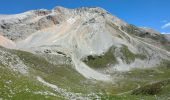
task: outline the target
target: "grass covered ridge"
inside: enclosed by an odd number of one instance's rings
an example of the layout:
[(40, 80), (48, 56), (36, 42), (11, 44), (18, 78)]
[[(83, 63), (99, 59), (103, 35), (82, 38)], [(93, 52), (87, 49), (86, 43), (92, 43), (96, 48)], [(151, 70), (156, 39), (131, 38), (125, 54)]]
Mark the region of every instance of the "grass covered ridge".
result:
[[(83, 61), (89, 66), (93, 68), (104, 68), (109, 66), (112, 65), (118, 64), (118, 62), (115, 56), (115, 51), (116, 47), (111, 47), (109, 50), (102, 55), (98, 56), (92, 55), (87, 56)], [(135, 54), (130, 51), (127, 46), (123, 45), (122, 46), (120, 49), (120, 53), (123, 54), (118, 56), (121, 56), (121, 59), (128, 64), (129, 64), (135, 61), (136, 58), (139, 59), (143, 60), (147, 58), (147, 56), (142, 54)]]
[(91, 84), (91, 85), (89, 84), (90, 80), (89, 81), (85, 78), (73, 68), (75, 66), (69, 65), (56, 65), (52, 64), (49, 62), (44, 58), (38, 55), (23, 51), (18, 51), (13, 51), (12, 52), (20, 57), (20, 59), (22, 59), (24, 63), (28, 66), (33, 70), (32, 73), (37, 76), (37, 75), (42, 77), (43, 79), (52, 84), (54, 84), (64, 89), (66, 89), (71, 92), (81, 93), (85, 93), (94, 92), (98, 91), (100, 89), (96, 89), (96, 87)]

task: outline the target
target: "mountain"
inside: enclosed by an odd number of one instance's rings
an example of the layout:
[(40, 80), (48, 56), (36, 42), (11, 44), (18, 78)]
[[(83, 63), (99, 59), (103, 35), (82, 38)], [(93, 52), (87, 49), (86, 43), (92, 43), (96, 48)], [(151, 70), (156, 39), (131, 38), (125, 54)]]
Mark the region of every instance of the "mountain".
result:
[(0, 67), (2, 71), (0, 75), (0, 97), (3, 99), (23, 99), (27, 98), (32, 99), (60, 99), (80, 99), (84, 100), (95, 99), (120, 99), (120, 100), (128, 98), (129, 100), (134, 99), (155, 99), (155, 96), (149, 95), (136, 95), (137, 88), (141, 89), (147, 84), (159, 81), (167, 82), (165, 89), (160, 89), (163, 93), (159, 91), (157, 92), (152, 92), (160, 99), (166, 99), (170, 97), (169, 93), (170, 87), (169, 81), (170, 69), (170, 42), (168, 36), (160, 33), (152, 29), (144, 27), (139, 27), (129, 24), (99, 7), (85, 7), (74, 9), (69, 9), (61, 7), (57, 7), (51, 10), (44, 9), (28, 11), (20, 14), (10, 15), (0, 15), (0, 46)]
[(170, 34), (165, 34), (166, 39), (169, 41), (170, 41)]

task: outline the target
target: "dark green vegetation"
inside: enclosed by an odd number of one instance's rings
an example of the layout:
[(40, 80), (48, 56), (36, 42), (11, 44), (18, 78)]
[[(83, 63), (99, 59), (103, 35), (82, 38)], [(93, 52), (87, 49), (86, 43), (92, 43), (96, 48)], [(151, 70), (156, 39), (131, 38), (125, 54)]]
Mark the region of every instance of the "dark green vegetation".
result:
[(148, 95), (155, 95), (160, 93), (163, 89), (165, 87), (169, 85), (170, 85), (170, 79), (166, 79), (168, 80), (164, 80), (159, 82), (152, 83), (148, 85), (144, 86), (134, 90), (132, 93), (133, 94), (137, 95), (141, 94)]
[(112, 64), (113, 65), (117, 63), (116, 57), (115, 57), (113, 53), (114, 53), (115, 49), (115, 47), (111, 47), (104, 55), (98, 56), (91, 56), (91, 55), (87, 57), (84, 61), (88, 66), (95, 68), (101, 68), (106, 67)]
[[(118, 64), (118, 62), (115, 56), (115, 51), (116, 47), (111, 47), (107, 52), (102, 55), (98, 56), (93, 56), (91, 55), (86, 57), (88, 58), (85, 58), (84, 62), (89, 66), (93, 68), (105, 68), (111, 66), (109, 65), (113, 65)], [(135, 59), (139, 59), (143, 60), (147, 58), (147, 56), (143, 54), (135, 54), (130, 51), (127, 46), (123, 45), (122, 46), (120, 52), (122, 53), (121, 58), (124, 61), (128, 64), (129, 64), (135, 61)]]
[(143, 59), (141, 60), (148, 58), (144, 55), (140, 54), (135, 54), (130, 51), (127, 46), (123, 45), (122, 46), (121, 51), (123, 55), (121, 58), (128, 64), (132, 63), (132, 61), (133, 63), (136, 58), (141, 59)]

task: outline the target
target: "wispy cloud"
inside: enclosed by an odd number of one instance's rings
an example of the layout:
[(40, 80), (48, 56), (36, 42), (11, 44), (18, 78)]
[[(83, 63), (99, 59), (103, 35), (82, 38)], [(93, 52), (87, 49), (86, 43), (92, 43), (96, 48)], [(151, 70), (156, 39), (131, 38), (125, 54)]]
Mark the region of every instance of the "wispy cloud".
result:
[(170, 22), (169, 22), (165, 24), (161, 27), (162, 29), (169, 28), (170, 26)]
[(162, 32), (162, 34), (170, 34), (170, 32)]

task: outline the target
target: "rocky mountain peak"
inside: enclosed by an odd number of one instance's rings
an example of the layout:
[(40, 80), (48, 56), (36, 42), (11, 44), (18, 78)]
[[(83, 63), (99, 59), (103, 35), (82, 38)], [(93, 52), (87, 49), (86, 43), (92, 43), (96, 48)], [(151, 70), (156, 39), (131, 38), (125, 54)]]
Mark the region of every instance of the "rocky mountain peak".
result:
[(52, 11), (45, 9), (39, 9), (41, 10), (36, 10), (32, 11), (33, 13), (39, 16), (42, 16), (47, 15), (51, 13), (52, 13)]
[(55, 7), (51, 10), (58, 14), (59, 13), (64, 14), (69, 13), (70, 9), (62, 7), (63, 6), (57, 6)]

